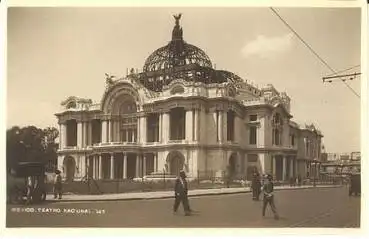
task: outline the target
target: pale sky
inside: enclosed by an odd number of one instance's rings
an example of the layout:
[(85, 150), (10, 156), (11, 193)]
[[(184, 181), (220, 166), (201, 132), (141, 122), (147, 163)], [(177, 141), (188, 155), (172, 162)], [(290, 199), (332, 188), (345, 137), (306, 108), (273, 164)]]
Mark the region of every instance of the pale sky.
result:
[[(57, 126), (57, 120), (54, 114), (59, 110), (61, 102), (71, 95), (90, 98), (96, 103), (100, 102), (104, 89), (105, 82), (104, 73), (120, 76), (124, 76), (127, 68), (142, 68), (146, 58), (156, 49), (167, 44), (170, 39), (174, 21), (172, 14), (183, 13), (181, 21), (185, 41), (204, 50), (218, 69), (225, 69), (233, 72), (257, 85), (273, 84), (279, 91), (286, 91), (291, 98), (291, 111), (294, 121), (301, 123), (314, 123), (324, 134), (324, 143), (328, 152), (347, 152), (360, 150), (360, 99), (351, 92), (341, 81), (323, 85), (322, 77), (331, 73), (268, 8), (248, 8), (243, 8), (37, 8), (10, 8), (8, 12), (7, 127), (33, 125), (40, 127)], [(338, 71), (360, 64), (361, 29), (360, 22), (360, 8), (276, 8), (280, 14), (329, 65)], [(360, 76), (347, 84), (360, 94)], [(345, 73), (361, 72), (359, 66)]]

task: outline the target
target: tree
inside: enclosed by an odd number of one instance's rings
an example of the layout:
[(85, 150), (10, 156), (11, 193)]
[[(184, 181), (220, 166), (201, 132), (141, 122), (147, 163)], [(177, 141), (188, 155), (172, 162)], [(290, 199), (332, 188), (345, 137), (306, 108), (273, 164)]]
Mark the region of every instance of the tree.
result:
[(57, 157), (56, 152), (58, 146), (55, 141), (59, 134), (58, 130), (53, 127), (49, 127), (45, 129), (41, 129), (34, 126), (29, 126), (21, 128), (17, 126), (15, 126), (8, 130), (7, 131), (7, 168), (8, 170), (16, 165), (19, 161), (40, 162), (47, 164), (50, 161), (55, 162)]

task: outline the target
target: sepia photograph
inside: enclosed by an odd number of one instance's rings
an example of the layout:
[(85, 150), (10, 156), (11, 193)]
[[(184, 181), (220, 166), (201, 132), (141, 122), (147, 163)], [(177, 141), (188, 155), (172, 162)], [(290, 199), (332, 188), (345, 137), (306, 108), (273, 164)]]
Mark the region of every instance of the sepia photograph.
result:
[(326, 232), (333, 228), (361, 229), (361, 146), (362, 54), (362, 7), (284, 7), (270, 6), (220, 7), (7, 7), (6, 126), (6, 228), (148, 228), (321, 228)]

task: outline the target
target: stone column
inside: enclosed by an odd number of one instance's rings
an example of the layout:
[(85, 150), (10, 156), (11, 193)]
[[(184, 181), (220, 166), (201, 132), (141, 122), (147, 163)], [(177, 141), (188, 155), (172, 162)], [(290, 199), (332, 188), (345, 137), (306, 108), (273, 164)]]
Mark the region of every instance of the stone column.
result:
[(270, 145), (269, 142), (265, 142), (267, 141), (265, 137), (265, 133), (267, 129), (266, 128), (266, 121), (265, 117), (262, 117), (259, 119), (260, 123), (259, 127), (256, 127), (256, 133), (257, 139), (256, 144), (257, 142), (257, 147), (265, 147), (266, 145)]
[(155, 152), (154, 157), (154, 172), (157, 172), (158, 170), (158, 162), (157, 155)]
[(90, 157), (89, 155), (86, 159), (86, 176), (90, 177), (88, 176), (91, 176), (89, 174), (90, 169), (91, 171), (90, 167), (91, 169), (90, 161)]
[(292, 157), (288, 157), (290, 158), (288, 159), (290, 163), (289, 168), (289, 174), (290, 178), (295, 176), (293, 170), (294, 172), (294, 161)]
[(222, 142), (224, 142), (224, 143), (228, 141), (227, 136), (227, 111), (222, 111), (223, 117), (222, 122), (223, 120), (222, 125), (223, 132), (222, 135), (223, 133), (222, 138), (223, 136)]
[(82, 148), (83, 146), (83, 131), (82, 133), (83, 127), (82, 127), (83, 122), (79, 121), (77, 123), (77, 146), (78, 148)]
[(282, 180), (285, 181), (287, 180), (286, 176), (288, 168), (287, 170), (287, 159), (285, 155), (283, 157), (283, 167), (282, 176)]
[(141, 135), (142, 143), (146, 143), (147, 141), (147, 121), (146, 116), (142, 116), (140, 119), (140, 131)]
[(193, 111), (191, 109), (187, 109), (189, 110), (186, 110), (185, 117), (186, 124), (185, 131), (185, 139), (188, 141), (192, 141), (193, 139)]
[(299, 169), (298, 163), (299, 165), (299, 162), (296, 158), (296, 157), (293, 158), (294, 162), (294, 175), (296, 178), (299, 174), (299, 170), (298, 167)]
[(195, 109), (194, 112), (194, 138), (193, 136), (194, 141), (199, 141), (199, 115), (200, 111), (197, 109)]
[(103, 164), (102, 158), (102, 154), (99, 154), (98, 158), (99, 160), (99, 179), (102, 179), (103, 177), (103, 169), (102, 162)]
[(143, 161), (143, 172), (142, 176), (145, 176), (147, 171), (146, 170), (146, 156), (145, 153), (142, 157)]
[(92, 145), (92, 121), (90, 121), (87, 123), (88, 131), (88, 145)]
[(140, 177), (140, 170), (141, 172), (140, 167), (140, 158), (138, 154), (136, 156), (136, 171), (135, 176), (136, 178)]
[(169, 112), (165, 112), (163, 115), (162, 124), (163, 143), (167, 143), (169, 141), (170, 131), (170, 121)]
[(115, 154), (111, 153), (110, 158), (110, 179), (114, 179), (115, 177), (114, 172), (115, 174), (114, 168), (115, 170), (114, 163), (114, 155)]
[(89, 137), (88, 126), (88, 121), (85, 121), (83, 125), (83, 126), (84, 135), (83, 133), (84, 142), (83, 144), (85, 148), (86, 147), (89, 145), (88, 139)]
[(102, 121), (101, 134), (102, 134), (101, 137), (101, 141), (102, 143), (106, 143), (107, 141), (107, 121), (105, 120)]
[(223, 141), (223, 111), (219, 111), (218, 114), (218, 128), (219, 142), (222, 143)]
[(112, 118), (109, 122), (110, 130), (109, 138), (109, 142), (114, 142), (114, 122)]
[(276, 156), (274, 155), (272, 155), (272, 169), (273, 177), (277, 176), (276, 175)]
[(159, 142), (162, 142), (162, 122), (163, 114), (161, 113), (159, 113)]
[(61, 126), (60, 137), (61, 149), (64, 149), (67, 145), (67, 126), (68, 125), (64, 124), (59, 125)]
[(59, 124), (59, 143), (58, 148), (59, 150), (62, 149), (63, 145), (62, 147), (62, 124), (59, 123), (58, 126)]
[(106, 120), (106, 142), (108, 142), (109, 144), (110, 140), (110, 120)]
[(139, 116), (137, 119), (137, 128), (136, 132), (137, 132), (136, 138), (136, 142), (138, 143), (142, 143), (142, 135), (141, 137), (142, 130), (140, 126), (141, 122), (141, 120)]
[(93, 175), (93, 179), (97, 179), (96, 168), (97, 166), (96, 155), (93, 155), (92, 158), (93, 168), (92, 169)]
[(127, 155), (128, 154), (124, 153), (123, 158), (123, 179), (127, 179)]
[(217, 111), (214, 111), (212, 114), (213, 119), (215, 127), (215, 131), (214, 129), (215, 135), (215, 142), (219, 142), (219, 125), (218, 127), (219, 122), (217, 121), (219, 121), (219, 117), (218, 116)]

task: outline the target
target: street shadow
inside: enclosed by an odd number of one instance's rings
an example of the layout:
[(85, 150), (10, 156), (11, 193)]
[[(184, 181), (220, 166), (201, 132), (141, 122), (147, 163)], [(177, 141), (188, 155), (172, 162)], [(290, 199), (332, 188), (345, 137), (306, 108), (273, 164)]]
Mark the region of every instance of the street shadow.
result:
[(274, 216), (266, 216), (262, 219), (273, 221), (286, 221), (287, 219), (287, 218), (283, 216), (279, 216), (279, 218), (277, 219), (274, 218)]
[(185, 215), (183, 212), (179, 212), (172, 214), (175, 216), (191, 217), (196, 216), (200, 216), (200, 212), (196, 210), (192, 210), (190, 215), (186, 216)]

